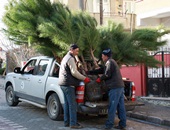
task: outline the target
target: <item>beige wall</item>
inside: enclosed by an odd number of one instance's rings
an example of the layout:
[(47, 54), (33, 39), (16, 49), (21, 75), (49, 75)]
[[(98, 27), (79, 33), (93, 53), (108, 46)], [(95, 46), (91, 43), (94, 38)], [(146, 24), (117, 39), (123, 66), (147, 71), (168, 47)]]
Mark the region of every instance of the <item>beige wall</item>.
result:
[[(122, 12), (122, 10), (123, 0), (110, 0), (110, 4), (111, 10), (110, 11), (115, 14), (118, 14), (118, 12)], [(122, 6), (119, 6), (120, 5)]]
[(145, 26), (147, 25), (148, 26), (156, 26), (156, 27), (160, 25), (164, 25), (166, 27), (170, 27), (170, 17), (168, 17), (166, 18), (159, 19), (155, 18), (146, 18), (142, 20), (141, 25), (142, 26), (146, 25)]
[(160, 24), (160, 19), (152, 18), (146, 18), (142, 20), (141, 25), (142, 26), (147, 26), (145, 25), (150, 26), (156, 26)]
[[(136, 15), (133, 16), (133, 23), (132, 20), (132, 15), (131, 14), (127, 14), (126, 17), (121, 17), (118, 15), (113, 15), (109, 17), (104, 17), (103, 20), (104, 18), (103, 23), (104, 25), (108, 23), (108, 21), (112, 21), (119, 24), (120, 23), (124, 25), (122, 26), (124, 26), (126, 30), (130, 30), (135, 28), (135, 23)], [(96, 21), (97, 20), (99, 26), (100, 21), (100, 17), (99, 13), (91, 13), (91, 16), (95, 17)]]
[(161, 23), (164, 23), (164, 25), (170, 28), (170, 17), (165, 17), (167, 18), (162, 18), (161, 21)]
[(86, 10), (90, 12), (94, 11), (93, 10), (93, 3), (92, 5), (93, 1), (91, 0), (87, 0), (85, 4), (84, 2), (85, 10)]
[(142, 13), (146, 13), (151, 11), (160, 9), (165, 8), (170, 8), (170, 0), (144, 0), (141, 2), (139, 2), (135, 4), (135, 13), (137, 14)]
[(53, 3), (54, 2), (60, 2), (66, 5), (71, 9), (74, 10), (78, 10), (79, 8), (79, 0), (49, 0)]
[(70, 9), (75, 10), (79, 10), (79, 0), (68, 0), (68, 5)]

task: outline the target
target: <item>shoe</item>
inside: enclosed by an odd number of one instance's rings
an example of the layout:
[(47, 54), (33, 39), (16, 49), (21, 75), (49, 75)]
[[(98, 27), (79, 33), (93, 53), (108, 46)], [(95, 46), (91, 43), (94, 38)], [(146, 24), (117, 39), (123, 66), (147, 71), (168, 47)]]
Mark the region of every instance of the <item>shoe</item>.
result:
[(116, 126), (114, 127), (115, 129), (126, 130), (126, 128), (121, 126)]
[(76, 129), (80, 129), (84, 127), (82, 126), (78, 123), (74, 126), (70, 126), (70, 128)]
[(63, 126), (68, 127), (69, 127), (69, 124), (66, 124)]
[(80, 125), (76, 125), (74, 126), (70, 126), (70, 128), (75, 129), (80, 129), (84, 127)]

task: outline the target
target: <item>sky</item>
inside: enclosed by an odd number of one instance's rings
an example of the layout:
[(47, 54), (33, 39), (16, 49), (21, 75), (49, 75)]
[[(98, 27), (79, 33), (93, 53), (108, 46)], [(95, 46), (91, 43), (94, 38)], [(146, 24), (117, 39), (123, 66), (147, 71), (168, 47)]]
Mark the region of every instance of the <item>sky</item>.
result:
[(1, 4), (0, 5), (0, 28), (3, 28), (4, 26), (4, 24), (2, 22), (2, 17), (4, 13), (5, 10), (4, 9), (5, 3), (6, 5), (8, 1), (6, 0), (0, 0)]
[[(4, 12), (5, 12), (4, 7), (8, 3), (8, 0), (0, 0), (0, 30), (6, 26), (3, 24), (3, 22), (2, 22), (2, 17), (4, 15)], [(3, 34), (2, 32), (0, 32), (0, 47), (2, 47), (3, 50), (6, 50), (6, 47), (4, 47), (4, 45), (3, 45), (4, 43), (7, 43), (7, 41), (4, 35)], [(3, 44), (2, 44), (3, 43)]]

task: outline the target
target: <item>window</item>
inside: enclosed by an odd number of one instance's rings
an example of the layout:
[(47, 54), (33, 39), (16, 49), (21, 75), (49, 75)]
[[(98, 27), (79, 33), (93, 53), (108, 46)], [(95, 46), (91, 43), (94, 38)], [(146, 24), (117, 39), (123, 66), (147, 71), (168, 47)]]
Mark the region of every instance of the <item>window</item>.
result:
[(48, 60), (41, 60), (38, 65), (38, 70), (37, 75), (44, 75), (45, 74), (48, 63)]
[[(103, 11), (104, 15), (109, 15), (110, 13), (110, 1), (108, 0), (103, 0)], [(100, 0), (94, 0), (93, 3), (93, 12), (95, 13), (99, 13), (100, 11)]]
[(59, 77), (59, 68), (58, 64), (55, 63), (55, 64), (52, 75), (54, 77)]
[(24, 66), (23, 71), (24, 73), (33, 74), (36, 62), (36, 60), (32, 60), (30, 61), (29, 61), (25, 67)]

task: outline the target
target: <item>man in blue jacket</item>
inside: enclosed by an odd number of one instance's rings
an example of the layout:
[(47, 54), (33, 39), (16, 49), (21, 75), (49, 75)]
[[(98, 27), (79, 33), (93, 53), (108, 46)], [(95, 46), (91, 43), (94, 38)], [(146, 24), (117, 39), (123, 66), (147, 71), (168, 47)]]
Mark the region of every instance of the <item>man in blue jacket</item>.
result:
[[(102, 68), (92, 71), (86, 72), (89, 74), (102, 74), (102, 76), (98, 78), (97, 78), (96, 82), (99, 83), (102, 81), (105, 81), (107, 89), (108, 89), (109, 104), (108, 113), (108, 117), (105, 124), (105, 129), (111, 129), (114, 127), (114, 128), (119, 129), (125, 129), (126, 125), (126, 114), (124, 102), (124, 82), (123, 82), (119, 67), (114, 59), (112, 59), (112, 53), (110, 48), (102, 51), (102, 59), (105, 63), (105, 65), (104, 69)], [(114, 126), (114, 121), (116, 113), (116, 109), (118, 113), (118, 117), (120, 120), (118, 126)]]

